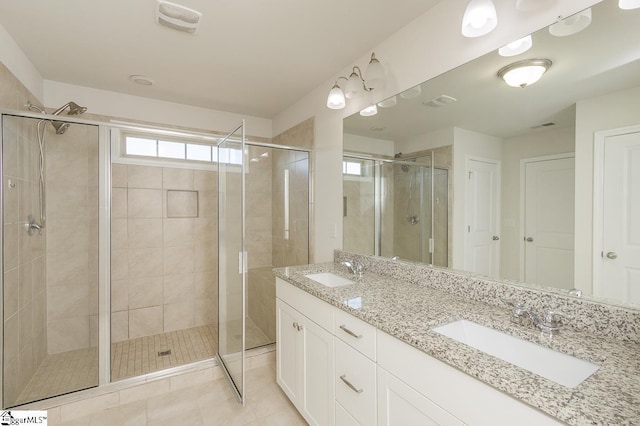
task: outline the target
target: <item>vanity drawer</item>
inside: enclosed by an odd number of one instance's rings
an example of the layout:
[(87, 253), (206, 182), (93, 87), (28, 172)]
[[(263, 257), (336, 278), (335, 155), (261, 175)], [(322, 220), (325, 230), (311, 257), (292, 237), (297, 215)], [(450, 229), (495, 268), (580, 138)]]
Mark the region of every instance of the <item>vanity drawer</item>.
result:
[(336, 338), (335, 343), (335, 387), (336, 401), (340, 403), (351, 416), (362, 425), (376, 425), (376, 364)]
[(334, 335), (372, 360), (376, 361), (376, 328), (369, 324), (337, 308), (336, 307), (334, 315)]
[(339, 404), (341, 403), (335, 402), (335, 426), (362, 426)]

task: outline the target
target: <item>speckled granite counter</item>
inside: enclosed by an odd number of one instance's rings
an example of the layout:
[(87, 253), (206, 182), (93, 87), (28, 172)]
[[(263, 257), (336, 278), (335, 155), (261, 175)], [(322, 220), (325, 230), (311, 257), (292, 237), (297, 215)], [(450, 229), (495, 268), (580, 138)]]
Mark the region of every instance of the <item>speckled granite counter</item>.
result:
[[(305, 273), (328, 272), (353, 279), (343, 266), (331, 263), (275, 269), (276, 275), (303, 290), (371, 324), (381, 330), (470, 375), (570, 425), (629, 425), (640, 424), (640, 346), (637, 342), (602, 337), (585, 331), (577, 331), (568, 327), (551, 339), (543, 337), (534, 329), (516, 325), (509, 321), (510, 311), (506, 308), (480, 302), (442, 291), (420, 283), (386, 277), (365, 271), (364, 277), (354, 284), (330, 289), (305, 277)], [(432, 331), (434, 327), (459, 319), (467, 319), (537, 343), (600, 365), (599, 370), (575, 388), (565, 387)]]

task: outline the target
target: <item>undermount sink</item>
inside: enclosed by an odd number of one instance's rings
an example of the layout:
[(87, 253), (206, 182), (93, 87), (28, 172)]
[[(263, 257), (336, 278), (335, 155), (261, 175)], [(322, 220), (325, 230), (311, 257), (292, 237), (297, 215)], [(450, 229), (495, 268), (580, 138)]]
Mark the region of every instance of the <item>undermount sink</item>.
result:
[(503, 360), (569, 388), (574, 388), (598, 370), (600, 366), (583, 360), (504, 333), (500, 331), (466, 320), (460, 320), (434, 328), (434, 331), (449, 337), (457, 341)]
[(352, 284), (355, 282), (350, 280), (334, 274), (326, 272), (322, 273), (318, 273), (303, 275), (307, 278), (324, 285), (328, 287), (338, 287)]

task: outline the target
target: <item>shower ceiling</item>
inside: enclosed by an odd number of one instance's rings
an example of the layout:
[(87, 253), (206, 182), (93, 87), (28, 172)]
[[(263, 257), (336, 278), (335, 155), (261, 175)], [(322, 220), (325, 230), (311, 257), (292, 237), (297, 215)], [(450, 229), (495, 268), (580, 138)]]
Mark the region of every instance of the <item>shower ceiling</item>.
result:
[[(365, 0), (328, 0), (312, 2), (247, 0), (236, 1), (179, 0), (175, 2), (203, 13), (197, 35), (181, 33), (156, 24), (154, 13), (155, 1), (109, 0), (64, 0), (1, 1), (0, 23), (14, 39), (45, 79), (197, 106), (270, 118), (332, 77), (339, 70), (351, 64), (354, 59), (442, 0), (403, 0), (401, 8), (396, 2), (373, 2)], [(149, 88), (132, 84), (128, 78), (133, 73), (154, 78), (155, 84)]]

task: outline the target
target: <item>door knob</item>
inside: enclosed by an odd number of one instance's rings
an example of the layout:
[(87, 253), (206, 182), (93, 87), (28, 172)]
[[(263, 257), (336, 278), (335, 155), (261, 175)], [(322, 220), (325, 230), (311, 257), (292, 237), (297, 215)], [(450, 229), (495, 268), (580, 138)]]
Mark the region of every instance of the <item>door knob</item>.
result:
[(492, 238), (493, 241), (498, 241), (500, 239), (499, 236), (494, 235)]
[(529, 242), (533, 242), (534, 241), (532, 237), (525, 237), (525, 241)]
[(607, 258), (613, 260), (617, 258), (618, 257), (617, 253), (613, 252), (608, 252), (606, 255)]

